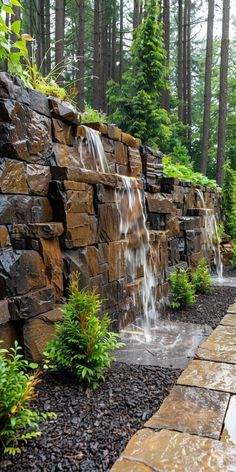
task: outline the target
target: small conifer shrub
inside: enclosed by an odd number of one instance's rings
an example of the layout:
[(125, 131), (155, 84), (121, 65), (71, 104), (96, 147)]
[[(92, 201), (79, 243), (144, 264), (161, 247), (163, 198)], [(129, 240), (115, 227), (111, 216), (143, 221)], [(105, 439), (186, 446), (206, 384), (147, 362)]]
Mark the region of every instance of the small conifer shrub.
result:
[(41, 413), (31, 408), (29, 404), (36, 395), (35, 388), (39, 380), (39, 372), (31, 375), (25, 371), (29, 368), (35, 368), (36, 364), (31, 364), (26, 361), (20, 353), (21, 349), (15, 341), (15, 347), (8, 350), (4, 349), (0, 349), (0, 453), (4, 453), (14, 455), (20, 452), (20, 446), (28, 441), (41, 435), (39, 428), (39, 423), (46, 418), (56, 416), (52, 413)]
[(79, 380), (87, 382), (92, 388), (96, 388), (99, 384), (99, 382), (105, 379), (105, 373), (114, 358), (111, 352), (121, 346), (117, 339), (118, 335), (110, 331), (109, 328), (111, 321), (107, 314), (100, 318), (98, 315), (102, 303), (98, 294), (94, 291), (90, 292), (86, 289), (78, 289), (79, 273), (74, 273), (71, 277), (69, 298), (64, 310), (64, 321), (57, 324), (56, 329), (56, 334), (53, 340), (49, 342), (45, 354), (46, 366), (50, 368), (64, 367), (75, 373)]
[(189, 269), (182, 269), (177, 266), (174, 271), (170, 273), (168, 278), (170, 285), (170, 290), (172, 299), (171, 306), (172, 308), (176, 309), (180, 308), (186, 304), (190, 305), (193, 304), (196, 299), (195, 290), (194, 286), (190, 279), (190, 274)]
[(213, 280), (210, 273), (208, 264), (206, 259), (202, 258), (199, 263), (195, 271), (192, 276), (192, 282), (195, 288), (196, 293), (202, 293), (202, 294), (211, 292), (212, 287), (213, 283)]

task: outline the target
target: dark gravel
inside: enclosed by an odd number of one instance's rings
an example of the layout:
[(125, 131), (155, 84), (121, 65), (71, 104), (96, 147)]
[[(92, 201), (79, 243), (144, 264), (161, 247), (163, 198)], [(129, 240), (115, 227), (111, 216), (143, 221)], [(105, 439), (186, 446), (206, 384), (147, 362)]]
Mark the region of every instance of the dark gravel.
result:
[[(159, 407), (180, 374), (180, 370), (156, 367), (132, 366), (116, 362), (114, 363), (105, 383), (100, 386), (95, 392), (83, 389), (74, 378), (60, 374), (44, 373), (40, 384), (38, 397), (34, 402), (35, 406), (42, 411), (54, 411), (57, 415), (57, 420), (52, 420), (43, 424), (42, 428), (43, 434), (41, 438), (30, 443), (22, 450), (22, 454), (13, 459), (3, 458), (7, 462), (0, 463), (0, 472), (36, 472), (76, 471), (87, 472), (108, 471), (124, 448), (130, 438)], [(169, 319), (211, 325), (214, 329), (225, 314), (229, 304), (233, 303), (236, 297), (236, 288), (219, 287), (214, 289), (212, 294), (199, 296), (195, 304), (187, 309), (174, 312), (169, 311), (165, 316)]]
[(166, 311), (164, 318), (174, 321), (175, 320), (188, 322), (200, 324), (206, 324), (214, 328), (219, 324), (221, 320), (225, 315), (229, 305), (235, 302), (236, 296), (236, 288), (228, 287), (216, 287), (212, 289), (212, 294), (203, 295), (199, 295), (196, 301), (193, 305), (186, 307), (186, 309), (172, 311), (171, 309)]
[(43, 427), (43, 436), (29, 445), (23, 450), (21, 455), (13, 459), (11, 464), (0, 469), (5, 471), (16, 472), (28, 472), (81, 471), (85, 472), (108, 471), (124, 448), (130, 438), (159, 407), (180, 374), (180, 370), (176, 370), (152, 367), (130, 366), (120, 363), (114, 363), (106, 381), (96, 392), (86, 391), (73, 379), (51, 374), (45, 374), (39, 388), (39, 396), (34, 402), (37, 407), (46, 411), (53, 411), (57, 413), (57, 420), (45, 423)]

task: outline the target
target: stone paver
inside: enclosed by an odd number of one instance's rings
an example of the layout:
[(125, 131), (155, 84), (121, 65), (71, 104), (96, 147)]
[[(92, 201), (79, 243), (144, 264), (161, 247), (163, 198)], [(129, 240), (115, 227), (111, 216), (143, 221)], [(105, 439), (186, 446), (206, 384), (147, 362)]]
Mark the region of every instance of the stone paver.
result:
[[(110, 472), (236, 472), (236, 303), (233, 303), (229, 308), (221, 323), (198, 349), (195, 359), (190, 362), (179, 378), (176, 385), (172, 390), (159, 409), (146, 423), (144, 429), (137, 432), (129, 442), (124, 452), (112, 468)], [(171, 339), (169, 331), (165, 339)], [(158, 346), (156, 352), (158, 356)]]
[(164, 401), (157, 413), (146, 422), (145, 427), (156, 429), (172, 429), (197, 435), (210, 437), (214, 439), (219, 439), (224, 418), (230, 395), (226, 393), (192, 387), (175, 386), (172, 390), (169, 395)]
[[(220, 441), (172, 431), (162, 430), (159, 432), (154, 432), (148, 429), (143, 429), (138, 432), (129, 442), (121, 457), (112, 468), (111, 472), (119, 472), (127, 470), (135, 472), (141, 470), (136, 467), (140, 464), (145, 465), (147, 469), (143, 471), (168, 472), (236, 472), (236, 448), (226, 445)], [(127, 461), (131, 461), (128, 469), (127, 467)], [(125, 463), (126, 469), (122, 468)]]
[(224, 425), (224, 429), (222, 434), (221, 441), (223, 441), (230, 445), (232, 445), (236, 446), (236, 396), (232, 396), (230, 400), (230, 402), (225, 419)]
[(193, 360), (187, 367), (181, 375), (177, 381), (177, 384), (200, 387), (208, 389), (223, 391), (232, 393), (236, 394), (236, 365), (202, 360)]
[(222, 320), (221, 319), (220, 325), (233, 326), (235, 326), (236, 328), (236, 312), (235, 314), (233, 313), (229, 313), (227, 314), (226, 314)]

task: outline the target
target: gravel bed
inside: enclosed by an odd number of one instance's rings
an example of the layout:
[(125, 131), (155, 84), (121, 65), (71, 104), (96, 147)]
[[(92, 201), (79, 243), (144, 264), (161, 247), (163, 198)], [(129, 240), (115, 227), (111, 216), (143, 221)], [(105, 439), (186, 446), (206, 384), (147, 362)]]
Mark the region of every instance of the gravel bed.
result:
[(200, 324), (206, 324), (210, 326), (214, 329), (220, 322), (225, 315), (229, 305), (235, 302), (236, 296), (236, 288), (228, 287), (214, 287), (211, 294), (203, 295), (199, 295), (196, 301), (193, 305), (189, 306), (184, 309), (174, 311), (170, 309), (166, 311), (166, 312), (162, 319), (167, 319), (173, 321), (182, 321)]
[(115, 361), (105, 383), (94, 392), (90, 390), (85, 391), (75, 379), (49, 373), (44, 374), (42, 381), (39, 387), (39, 396), (34, 402), (35, 406), (46, 411), (53, 411), (57, 413), (57, 420), (47, 422), (42, 426), (43, 436), (30, 444), (22, 450), (22, 454), (2, 465), (1, 470), (12, 472), (28, 472), (81, 471), (85, 472), (108, 471), (124, 448), (130, 438), (159, 407), (179, 376), (182, 371), (155, 367), (129, 366)]

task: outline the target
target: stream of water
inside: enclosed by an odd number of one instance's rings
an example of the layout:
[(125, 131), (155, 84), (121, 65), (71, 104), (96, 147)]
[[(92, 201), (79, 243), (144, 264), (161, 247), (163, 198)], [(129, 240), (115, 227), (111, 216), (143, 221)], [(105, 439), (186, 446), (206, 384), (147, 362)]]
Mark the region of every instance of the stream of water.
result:
[[(95, 165), (95, 168), (98, 172), (109, 173), (109, 167), (101, 140), (99, 132), (83, 125), (81, 125), (84, 131), (86, 138), (87, 142), (88, 150), (92, 157)], [(84, 168), (86, 168), (83, 157), (83, 148), (82, 144), (83, 142), (83, 138), (79, 136), (78, 141), (78, 147), (80, 158), (81, 163)]]
[(220, 281), (223, 276), (223, 265), (221, 255), (219, 239), (218, 233), (217, 226), (216, 218), (213, 210), (206, 207), (204, 198), (203, 193), (200, 189), (195, 189), (200, 199), (203, 209), (205, 210), (204, 215), (205, 236), (206, 238), (206, 256), (209, 251), (213, 251), (214, 255), (214, 262), (216, 269), (217, 277)]

